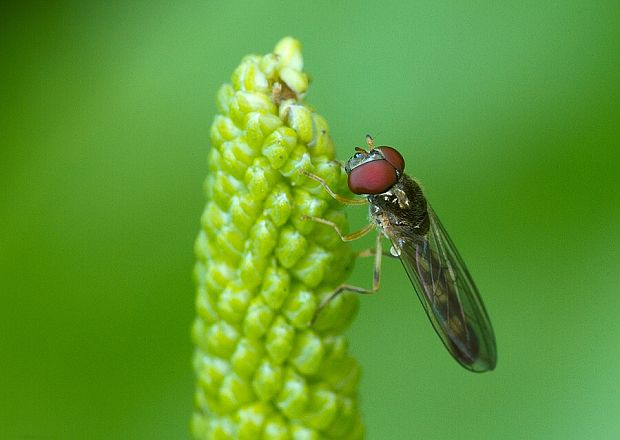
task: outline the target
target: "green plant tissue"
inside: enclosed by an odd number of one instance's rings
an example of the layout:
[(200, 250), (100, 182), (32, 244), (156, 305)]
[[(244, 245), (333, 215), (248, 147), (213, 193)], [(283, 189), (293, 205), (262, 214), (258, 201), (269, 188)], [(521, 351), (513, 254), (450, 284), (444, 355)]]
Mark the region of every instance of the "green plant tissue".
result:
[(204, 186), (207, 201), (195, 247), (196, 316), (192, 331), (195, 348), (194, 364), (196, 385), (191, 431), (195, 439), (359, 439), (364, 433), (356, 397), (360, 371), (357, 361), (349, 355), (343, 331), (354, 317), (358, 304), (356, 295), (341, 295), (321, 311), (315, 324), (309, 325), (321, 300), (345, 280), (354, 265), (354, 254), (330, 227), (305, 219), (304, 215), (326, 218), (334, 222), (343, 230), (347, 229), (346, 217), (341, 205), (330, 197), (319, 184), (300, 173), (302, 169), (320, 176), (334, 189), (345, 192), (347, 178), (334, 158), (334, 147), (326, 121), (302, 100), (309, 87), (299, 42), (289, 36), (279, 42), (271, 54), (246, 56), (217, 94), (218, 113), (212, 123), (207, 175)]

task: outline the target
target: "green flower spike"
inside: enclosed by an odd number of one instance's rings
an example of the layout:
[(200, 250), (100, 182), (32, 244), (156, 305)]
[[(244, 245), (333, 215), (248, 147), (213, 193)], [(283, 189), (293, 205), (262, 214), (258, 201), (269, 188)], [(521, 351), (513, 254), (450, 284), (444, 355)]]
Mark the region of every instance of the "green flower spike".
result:
[(217, 97), (219, 112), (212, 125), (207, 177), (204, 188), (207, 200), (195, 248), (197, 259), (195, 270), (197, 316), (193, 328), (193, 339), (196, 346), (194, 364), (197, 381), (191, 430), (195, 439), (358, 439), (364, 436), (357, 400), (357, 388), (360, 372), (357, 361), (348, 354), (347, 343), (342, 333), (354, 316), (358, 303), (355, 295), (341, 295), (322, 310), (315, 324), (309, 325), (321, 300), (343, 282), (353, 266), (354, 254), (330, 227), (308, 220), (303, 216), (315, 216), (330, 219), (346, 231), (346, 218), (341, 206), (330, 197), (319, 184), (300, 173), (302, 169), (322, 177), (332, 188), (345, 191), (345, 176), (334, 157), (334, 148), (325, 120), (301, 100), (308, 88), (299, 41), (286, 37), (278, 43), (273, 54), (246, 56), (233, 74), (230, 83), (222, 86)]

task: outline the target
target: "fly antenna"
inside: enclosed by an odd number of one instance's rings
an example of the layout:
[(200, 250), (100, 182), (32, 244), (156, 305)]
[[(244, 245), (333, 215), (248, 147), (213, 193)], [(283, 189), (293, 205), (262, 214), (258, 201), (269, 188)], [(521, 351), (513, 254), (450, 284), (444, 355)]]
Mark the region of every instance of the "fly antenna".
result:
[(365, 139), (366, 137), (366, 142), (368, 145), (370, 150), (372, 150), (374, 147), (374, 142), (373, 138), (370, 134), (366, 134)]

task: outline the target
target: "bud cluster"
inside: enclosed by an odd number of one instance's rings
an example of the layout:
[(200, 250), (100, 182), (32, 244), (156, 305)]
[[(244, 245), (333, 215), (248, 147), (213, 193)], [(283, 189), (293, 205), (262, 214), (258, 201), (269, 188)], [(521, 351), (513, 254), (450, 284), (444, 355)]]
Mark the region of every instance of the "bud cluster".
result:
[(197, 315), (191, 332), (195, 345), (194, 367), (197, 381), (191, 432), (196, 439), (354, 439), (364, 437), (357, 401), (357, 389), (360, 373), (357, 361), (350, 356), (342, 333), (354, 316), (358, 303), (354, 295), (341, 295), (323, 309), (314, 325), (310, 323), (321, 300), (345, 280), (355, 262), (353, 253), (331, 228), (304, 218), (310, 216), (329, 219), (346, 231), (346, 218), (342, 208), (314, 181), (300, 173), (301, 168), (320, 176), (333, 188), (344, 190), (346, 177), (334, 159), (334, 148), (325, 119), (302, 101), (308, 86), (299, 41), (287, 37), (278, 43), (273, 53), (264, 56), (248, 55), (232, 75), (231, 83), (222, 86), (217, 97), (219, 113), (212, 124), (207, 176), (204, 187), (207, 200), (195, 246), (197, 260), (194, 271)]

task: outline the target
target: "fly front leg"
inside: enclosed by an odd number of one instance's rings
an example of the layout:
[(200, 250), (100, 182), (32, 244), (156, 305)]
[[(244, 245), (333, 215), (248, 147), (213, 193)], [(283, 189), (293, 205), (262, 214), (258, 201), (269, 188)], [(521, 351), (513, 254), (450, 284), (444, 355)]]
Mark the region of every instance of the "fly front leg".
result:
[(363, 205), (368, 204), (368, 200), (364, 198), (350, 198), (342, 196), (334, 192), (329, 186), (322, 178), (303, 169), (298, 170), (300, 173), (317, 182), (324, 188), (326, 192), (336, 200), (344, 204), (353, 205)]
[[(334, 299), (344, 292), (350, 292), (367, 295), (376, 293), (379, 289), (380, 285), (381, 265), (381, 259), (383, 254), (382, 241), (382, 235), (377, 233), (376, 243), (374, 251), (375, 260), (374, 265), (372, 285), (371, 289), (355, 286), (347, 284), (343, 284), (338, 287), (330, 294), (323, 299), (315, 312), (310, 325), (313, 325), (321, 311)], [(357, 232), (363, 231), (365, 228)]]
[(317, 217), (305, 215), (300, 216), (302, 219), (306, 219), (332, 227), (341, 239), (342, 241), (347, 242), (356, 240), (366, 235), (375, 228), (374, 224), (370, 223), (364, 227), (359, 230), (349, 234), (343, 234), (337, 224), (332, 221)]

